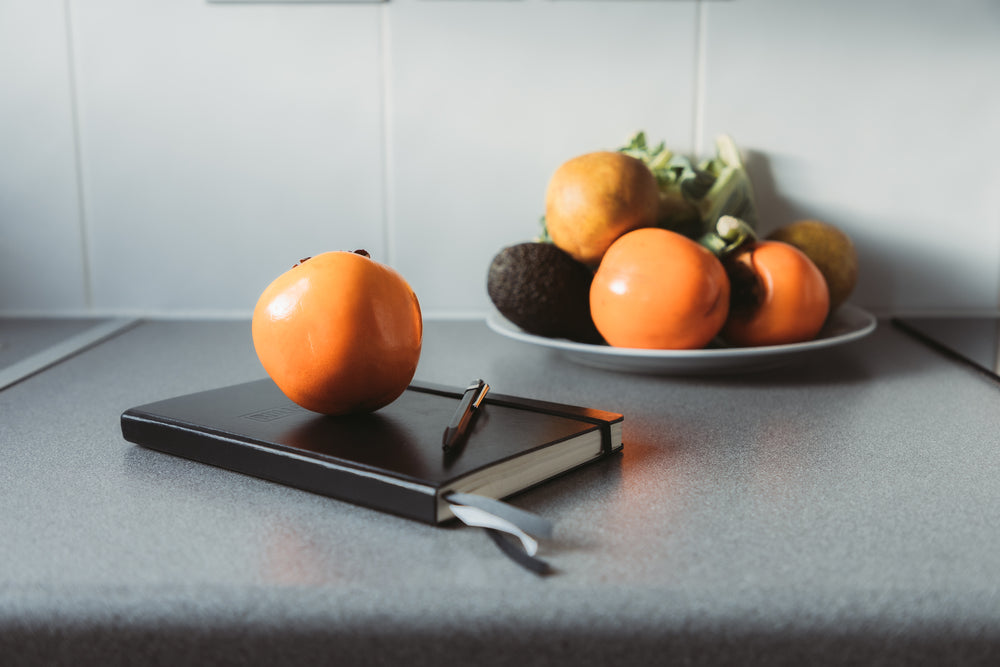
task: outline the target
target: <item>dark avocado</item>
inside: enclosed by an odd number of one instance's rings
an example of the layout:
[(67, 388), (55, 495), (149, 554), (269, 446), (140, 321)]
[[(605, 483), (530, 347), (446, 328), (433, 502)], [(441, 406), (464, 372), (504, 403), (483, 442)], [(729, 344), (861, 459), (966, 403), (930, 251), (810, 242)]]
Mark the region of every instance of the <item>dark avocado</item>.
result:
[(602, 339), (591, 319), (589, 301), (589, 292), (593, 274), (591, 270), (551, 243), (527, 242), (506, 247), (495, 256), (489, 268), (487, 283), (488, 294), (494, 305), (502, 315), (528, 333), (549, 337), (559, 337), (581, 342), (602, 343)]

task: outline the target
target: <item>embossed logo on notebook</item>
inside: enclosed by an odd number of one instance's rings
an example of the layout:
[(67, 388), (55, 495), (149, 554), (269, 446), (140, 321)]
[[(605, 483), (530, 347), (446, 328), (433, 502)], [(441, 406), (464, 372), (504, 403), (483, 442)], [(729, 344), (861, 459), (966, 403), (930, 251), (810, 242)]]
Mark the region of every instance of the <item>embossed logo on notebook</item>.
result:
[(285, 405), (272, 408), (261, 410), (251, 413), (240, 415), (240, 417), (251, 420), (261, 422), (268, 422), (280, 419), (293, 414), (298, 414), (306, 410), (296, 405)]

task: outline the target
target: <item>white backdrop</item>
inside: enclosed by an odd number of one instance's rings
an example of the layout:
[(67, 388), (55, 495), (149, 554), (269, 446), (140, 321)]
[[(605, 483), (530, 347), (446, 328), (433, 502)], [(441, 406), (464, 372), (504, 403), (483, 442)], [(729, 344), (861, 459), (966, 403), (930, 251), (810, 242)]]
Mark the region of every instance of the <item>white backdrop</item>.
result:
[(853, 235), (863, 268), (854, 302), (878, 312), (993, 310), (998, 304), (1000, 245), (1000, 3), (896, 0), (877, 2), (542, 0), (398, 0), (377, 4), (215, 4), (200, 0), (0, 0), (0, 314), (131, 314), (247, 317), (265, 284), (300, 258), (327, 250), (364, 248), (408, 277), (429, 317), (483, 315), (489, 308), (484, 279), (490, 259), (502, 246), (534, 237), (549, 175), (565, 159), (590, 150), (615, 148), (639, 128), (678, 151), (706, 154), (718, 133), (730, 133), (747, 154), (766, 230), (800, 217), (821, 217)]

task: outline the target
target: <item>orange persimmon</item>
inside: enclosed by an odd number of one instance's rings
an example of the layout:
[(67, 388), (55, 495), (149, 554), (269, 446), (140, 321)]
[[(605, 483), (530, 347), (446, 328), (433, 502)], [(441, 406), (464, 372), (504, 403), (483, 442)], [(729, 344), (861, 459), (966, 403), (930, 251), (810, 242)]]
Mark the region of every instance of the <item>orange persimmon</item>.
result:
[(643, 228), (624, 234), (609, 247), (595, 274), (590, 291), (591, 315), (598, 330), (611, 346), (656, 349), (697, 349), (705, 346), (715, 337), (725, 321), (729, 306), (730, 284), (720, 260), (706, 248), (680, 234), (660, 228)]
[(822, 327), (829, 313), (829, 293), (825, 279), (814, 263), (801, 250), (782, 242), (765, 240), (751, 243), (726, 262), (733, 290), (729, 315), (721, 333), (725, 341), (736, 346), (762, 346), (795, 343), (814, 339)]
[(255, 350), (266, 372), (287, 397), (304, 408), (325, 414), (336, 415), (377, 410), (395, 400), (406, 389), (416, 370), (422, 343), (422, 317), (417, 297), (404, 278), (394, 270), (371, 259), (365, 251), (348, 252), (334, 251), (307, 258), (274, 280), (262, 293), (253, 312), (252, 337)]

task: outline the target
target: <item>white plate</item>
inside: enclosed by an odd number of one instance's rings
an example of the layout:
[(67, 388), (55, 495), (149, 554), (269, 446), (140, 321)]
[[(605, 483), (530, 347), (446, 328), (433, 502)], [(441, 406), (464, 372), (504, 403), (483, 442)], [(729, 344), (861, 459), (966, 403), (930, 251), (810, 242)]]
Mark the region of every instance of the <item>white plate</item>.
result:
[(814, 340), (800, 343), (759, 347), (737, 348), (716, 348), (693, 350), (655, 350), (614, 347), (573, 342), (566, 339), (537, 336), (525, 332), (494, 310), (487, 318), (487, 324), (494, 331), (504, 336), (527, 343), (555, 350), (571, 360), (589, 366), (612, 370), (655, 375), (699, 375), (726, 374), (755, 371), (787, 364), (805, 355), (860, 339), (876, 329), (876, 319), (871, 313), (850, 304), (844, 304), (837, 310)]

